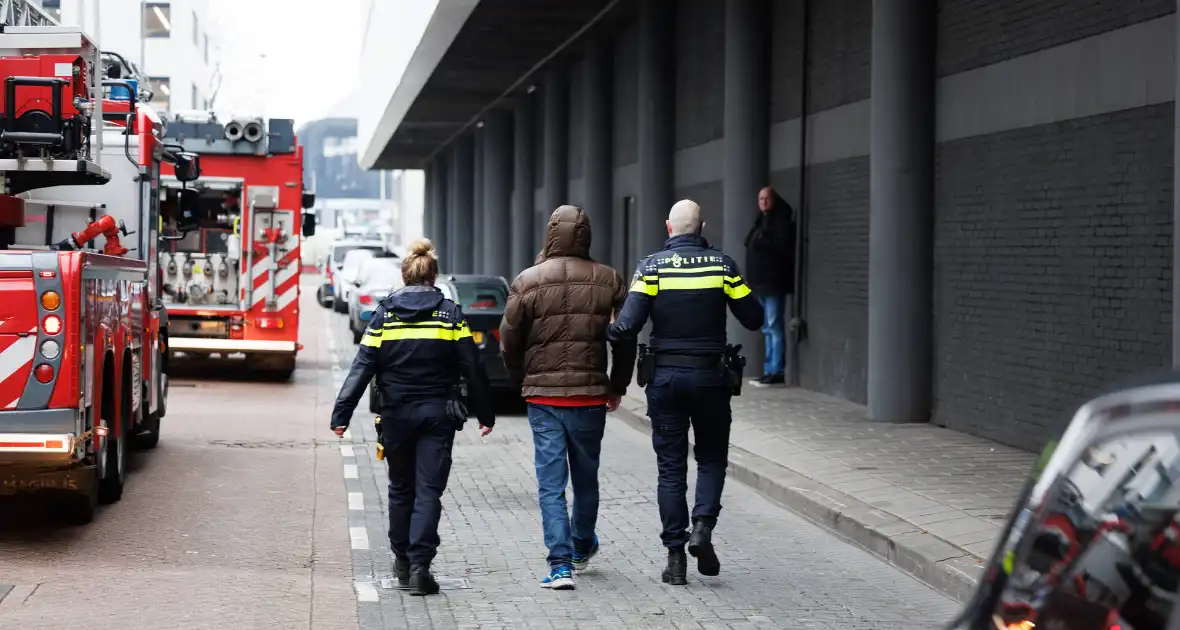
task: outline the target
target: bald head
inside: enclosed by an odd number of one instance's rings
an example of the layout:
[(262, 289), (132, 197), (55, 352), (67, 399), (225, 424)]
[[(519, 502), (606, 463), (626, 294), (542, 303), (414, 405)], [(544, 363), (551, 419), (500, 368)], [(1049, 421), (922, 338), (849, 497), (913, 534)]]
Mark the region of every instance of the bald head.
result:
[(701, 213), (698, 203), (686, 199), (680, 201), (673, 205), (669, 213), (667, 223), (669, 235), (674, 236), (685, 234), (699, 234), (702, 228)]

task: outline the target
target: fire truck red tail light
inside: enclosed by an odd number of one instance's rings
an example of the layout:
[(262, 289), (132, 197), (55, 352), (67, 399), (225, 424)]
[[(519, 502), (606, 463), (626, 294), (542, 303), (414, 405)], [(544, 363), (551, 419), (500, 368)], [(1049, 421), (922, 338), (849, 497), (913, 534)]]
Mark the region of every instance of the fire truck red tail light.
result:
[(499, 329), (493, 329), (491, 332), (492, 335), (497, 342), (500, 342), (501, 338)]
[(48, 383), (53, 380), (54, 374), (53, 368), (50, 365), (42, 364), (37, 366), (37, 367), (34, 371), (35, 378), (42, 383)]
[(259, 329), (282, 329), (284, 326), (284, 322), (282, 318), (278, 317), (261, 317), (256, 319), (255, 324)]
[(374, 301), (372, 297), (373, 296), (365, 295), (358, 296), (358, 301), (360, 305), (371, 305)]
[(43, 321), (42, 327), (45, 333), (49, 335), (56, 335), (62, 331), (62, 323), (60, 318), (55, 315), (48, 315)]

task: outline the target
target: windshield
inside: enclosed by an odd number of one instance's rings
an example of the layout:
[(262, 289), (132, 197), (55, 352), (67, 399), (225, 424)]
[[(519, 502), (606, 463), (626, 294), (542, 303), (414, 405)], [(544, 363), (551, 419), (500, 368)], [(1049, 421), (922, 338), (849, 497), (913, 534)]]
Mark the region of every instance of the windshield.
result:
[(368, 250), (376, 254), (378, 254), (385, 250), (383, 247), (377, 246), (345, 245), (337, 245), (333, 250), (333, 258), (334, 262), (339, 263), (343, 262), (348, 252), (360, 249)]
[[(505, 307), (509, 288), (499, 281), (494, 279), (474, 279), (472, 280), (456, 280), (451, 283), (453, 287), (449, 286), (444, 290), (448, 297), (457, 303), (464, 312), (475, 311), (502, 311)], [(458, 296), (448, 295), (457, 290)]]

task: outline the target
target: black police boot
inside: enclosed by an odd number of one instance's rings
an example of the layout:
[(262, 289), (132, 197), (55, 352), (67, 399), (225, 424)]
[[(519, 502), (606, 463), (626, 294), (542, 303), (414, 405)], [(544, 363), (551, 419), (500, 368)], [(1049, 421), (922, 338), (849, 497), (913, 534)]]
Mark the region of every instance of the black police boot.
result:
[(437, 594), (439, 591), (439, 585), (431, 573), (428, 565), (415, 565), (410, 569), (409, 586), (409, 594), (413, 596), (421, 596)]
[(684, 547), (669, 548), (667, 565), (662, 574), (662, 582), (672, 585), (687, 585), (687, 562)]
[(395, 557), (393, 568), (396, 579), (397, 579), (399, 588), (405, 588), (409, 586), (410, 572), (410, 564), (408, 558), (399, 557)]
[(720, 563), (711, 540), (711, 534), (716, 522), (716, 518), (706, 517), (699, 517), (694, 520), (694, 525), (688, 545), (688, 552), (697, 559), (699, 572), (706, 576), (717, 576), (720, 571)]

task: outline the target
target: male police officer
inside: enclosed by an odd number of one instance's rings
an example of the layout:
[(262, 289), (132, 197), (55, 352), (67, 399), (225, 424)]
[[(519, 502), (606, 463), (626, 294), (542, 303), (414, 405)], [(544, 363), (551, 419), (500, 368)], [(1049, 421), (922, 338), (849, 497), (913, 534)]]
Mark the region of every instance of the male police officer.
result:
[[(639, 379), (648, 381), (646, 391), (658, 468), (658, 504), (663, 527), (661, 538), (668, 551), (668, 564), (661, 577), (665, 583), (687, 585), (685, 546), (697, 560), (700, 574), (716, 576), (721, 568), (710, 538), (721, 508), (729, 439), (731, 383), (725, 359), (727, 304), (744, 328), (757, 331), (763, 323), (763, 309), (742, 279), (734, 259), (711, 247), (701, 235), (700, 206), (688, 199), (674, 204), (667, 220), (668, 239), (663, 250), (645, 258), (638, 267), (624, 307), (608, 334), (612, 340), (635, 337), (651, 316), (651, 353), (640, 360)], [(688, 533), (687, 481), (688, 433), (691, 424), (696, 440), (695, 454), (698, 470), (695, 505), (692, 514), (693, 533)]]

